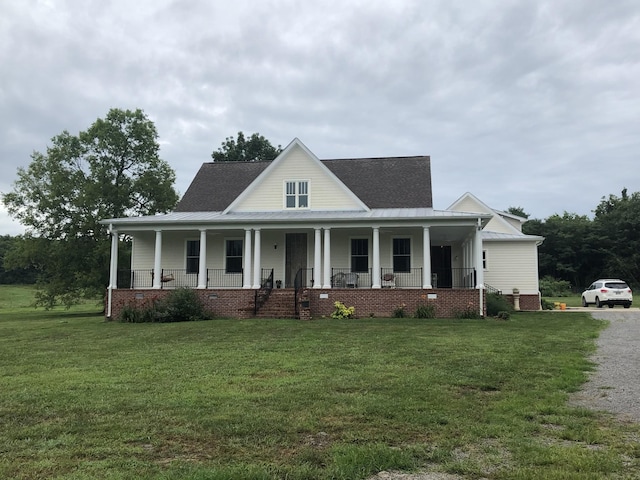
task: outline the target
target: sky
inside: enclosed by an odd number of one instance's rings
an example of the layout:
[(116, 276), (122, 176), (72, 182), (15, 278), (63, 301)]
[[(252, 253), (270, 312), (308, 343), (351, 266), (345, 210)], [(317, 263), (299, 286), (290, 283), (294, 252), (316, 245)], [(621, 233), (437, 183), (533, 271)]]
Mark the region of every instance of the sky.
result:
[[(0, 192), (10, 192), (19, 167), (28, 167), (33, 151), (45, 153), (53, 137), (66, 130), (75, 136), (113, 108), (142, 109), (157, 127), (162, 156), (177, 173), (176, 190), (183, 195), (199, 168), (227, 137), (257, 132), (282, 148), (297, 137), (320, 159), (362, 157), (431, 155), (434, 208), (444, 209), (468, 191), (496, 210), (519, 207), (538, 220), (566, 212), (590, 216), (603, 197), (640, 190), (640, 4), (635, 0), (393, 0), (315, 0), (211, 1), (186, 0), (0, 0)], [(0, 235), (16, 235), (25, 232), (0, 203)]]

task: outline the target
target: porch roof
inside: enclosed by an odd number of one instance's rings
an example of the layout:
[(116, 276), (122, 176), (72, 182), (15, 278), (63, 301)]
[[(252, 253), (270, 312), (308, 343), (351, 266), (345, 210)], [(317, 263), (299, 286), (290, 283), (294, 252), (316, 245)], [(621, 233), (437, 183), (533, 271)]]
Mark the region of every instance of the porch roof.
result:
[(145, 229), (157, 227), (196, 225), (202, 226), (209, 225), (213, 226), (234, 224), (239, 227), (260, 224), (279, 223), (306, 224), (310, 222), (379, 221), (383, 222), (388, 221), (443, 221), (449, 223), (481, 219), (483, 227), (490, 218), (490, 214), (462, 212), (447, 210), (435, 210), (431, 208), (384, 208), (367, 211), (286, 211), (258, 212), (232, 212), (224, 213), (219, 211), (197, 212), (172, 212), (167, 214), (148, 216), (116, 218), (102, 220), (100, 223), (118, 228), (134, 229), (139, 226)]

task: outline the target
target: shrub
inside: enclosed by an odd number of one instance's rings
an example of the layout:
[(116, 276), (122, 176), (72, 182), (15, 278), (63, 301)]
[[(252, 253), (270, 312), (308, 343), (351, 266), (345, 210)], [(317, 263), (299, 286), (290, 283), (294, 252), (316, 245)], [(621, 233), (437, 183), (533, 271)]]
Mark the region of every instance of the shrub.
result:
[[(174, 322), (201, 320), (210, 318), (210, 316), (206, 311), (200, 298), (195, 290), (187, 288), (181, 288), (173, 291), (157, 306), (160, 315), (156, 315), (157, 321)], [(166, 312), (166, 316), (162, 315), (162, 311)]]
[(497, 316), (499, 312), (505, 311), (506, 312), (512, 312), (513, 308), (512, 304), (503, 295), (496, 293), (490, 293), (486, 295), (486, 305), (487, 315), (491, 317)]
[(541, 300), (541, 308), (544, 310), (554, 310), (555, 305), (554, 304), (553, 302), (546, 300), (543, 297)]
[(200, 298), (194, 290), (182, 288), (171, 292), (162, 300), (156, 303), (146, 304), (138, 307), (130, 304), (124, 306), (118, 318), (120, 322), (133, 323), (148, 323), (155, 322), (159, 323), (204, 320), (212, 317), (206, 311)]
[(564, 297), (572, 295), (571, 286), (569, 282), (564, 280), (560, 280), (550, 276), (545, 276), (540, 280), (539, 285), (540, 291), (542, 296), (549, 297)]
[(461, 310), (454, 313), (454, 317), (458, 319), (478, 319), (482, 317), (475, 307), (471, 303), (463, 310)]
[(434, 305), (418, 305), (415, 312), (415, 318), (428, 319), (435, 318), (436, 314), (436, 310)]
[(496, 318), (500, 319), (501, 320), (510, 320), (510, 315), (511, 315), (509, 311), (501, 311), (497, 313)]
[(407, 317), (407, 314), (405, 310), (406, 304), (402, 304), (394, 309), (392, 316), (394, 318), (403, 318)]
[(332, 318), (337, 319), (353, 318), (355, 311), (355, 307), (351, 306), (352, 307), (346, 307), (341, 301), (336, 301), (334, 304), (335, 309), (331, 316)]

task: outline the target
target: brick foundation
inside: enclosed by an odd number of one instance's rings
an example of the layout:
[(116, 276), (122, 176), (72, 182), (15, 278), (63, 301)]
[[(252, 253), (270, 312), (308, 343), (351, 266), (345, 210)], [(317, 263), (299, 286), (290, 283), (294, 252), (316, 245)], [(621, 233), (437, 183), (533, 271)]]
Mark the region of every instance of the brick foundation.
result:
[[(474, 289), (465, 290), (441, 289), (428, 290), (416, 289), (306, 289), (301, 294), (299, 301), (299, 319), (307, 320), (330, 316), (334, 309), (334, 302), (339, 301), (346, 305), (355, 307), (356, 316), (360, 318), (372, 317), (391, 317), (396, 309), (404, 305), (404, 309), (408, 316), (412, 316), (419, 305), (435, 305), (436, 318), (454, 318), (458, 312), (470, 309), (476, 312), (479, 310), (479, 292)], [(217, 290), (196, 290), (207, 310), (217, 317), (236, 318), (250, 318), (254, 316), (253, 310), (255, 289), (219, 289)], [(168, 295), (172, 290), (132, 289), (118, 289), (112, 291), (112, 318), (116, 320), (125, 305), (132, 305), (142, 308)], [(521, 307), (523, 304), (523, 296), (521, 296)]]

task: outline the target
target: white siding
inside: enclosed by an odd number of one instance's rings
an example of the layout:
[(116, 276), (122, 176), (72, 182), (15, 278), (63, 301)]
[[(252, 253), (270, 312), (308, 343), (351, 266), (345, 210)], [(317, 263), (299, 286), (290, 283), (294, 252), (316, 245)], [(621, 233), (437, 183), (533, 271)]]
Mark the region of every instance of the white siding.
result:
[(484, 242), (484, 249), (487, 253), (487, 268), (484, 272), (484, 282), (503, 291), (503, 293), (511, 293), (514, 288), (518, 288), (521, 294), (537, 294), (539, 289), (538, 282), (538, 273), (537, 248), (533, 242)]
[(295, 146), (287, 157), (282, 159), (262, 182), (255, 186), (248, 197), (235, 206), (234, 211), (275, 211), (284, 209), (284, 183), (288, 180), (305, 180), (309, 182), (309, 209), (314, 210), (361, 210), (361, 208), (353, 199), (336, 181), (323, 166), (308, 156), (302, 148)]

